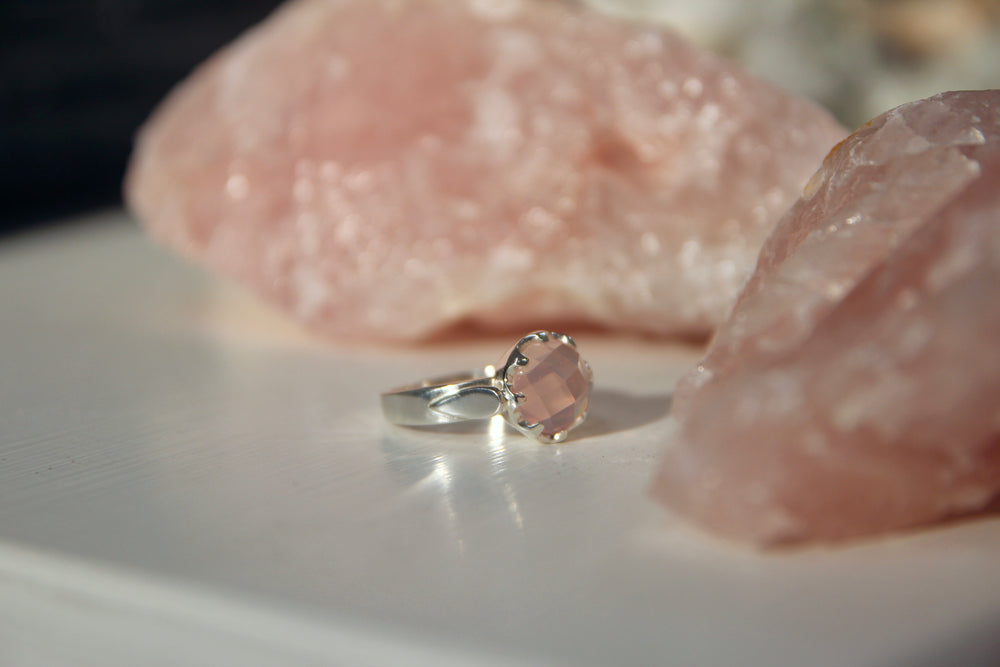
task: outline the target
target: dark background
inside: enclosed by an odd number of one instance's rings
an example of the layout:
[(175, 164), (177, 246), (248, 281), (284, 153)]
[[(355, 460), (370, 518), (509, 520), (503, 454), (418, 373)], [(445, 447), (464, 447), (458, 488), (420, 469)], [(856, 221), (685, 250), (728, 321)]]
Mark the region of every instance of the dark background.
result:
[[(280, 0), (0, 0), (0, 236), (121, 202), (121, 181), (136, 130), (166, 93), (204, 59), (270, 13)], [(710, 29), (684, 20), (689, 13), (683, 0), (663, 0), (672, 18), (660, 17), (708, 49), (724, 55), (793, 92), (811, 98), (835, 113), (851, 129), (894, 105), (950, 89), (997, 88), (1000, 84), (1000, 0), (799, 0), (780, 2), (717, 1), (706, 5), (714, 14)], [(619, 0), (615, 5), (653, 6), (642, 0)]]
[(0, 5), (0, 236), (87, 210), (119, 203), (122, 178), (134, 132), (163, 96), (199, 62), (265, 16), (280, 3), (276, 0), (97, 0), (73, 2), (68, 0), (1, 0)]

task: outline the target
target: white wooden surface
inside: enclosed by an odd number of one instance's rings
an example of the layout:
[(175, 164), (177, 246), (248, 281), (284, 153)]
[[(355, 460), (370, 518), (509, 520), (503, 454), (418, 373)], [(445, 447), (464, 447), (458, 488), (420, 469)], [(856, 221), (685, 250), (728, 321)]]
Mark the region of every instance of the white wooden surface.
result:
[(241, 294), (152, 246), (118, 213), (86, 225), (0, 243), (0, 665), (424, 665), (508, 664), (763, 665), (1000, 665), (1000, 520), (984, 520), (844, 549), (758, 555), (713, 542), (677, 523), (647, 498), (645, 489), (671, 425), (664, 417), (670, 387), (698, 350), (583, 334), (577, 338), (595, 370), (598, 388), (589, 425), (566, 445), (542, 447), (496, 427), (417, 431), (385, 427), (377, 411), (378, 390), (434, 373), (492, 362), (511, 341), (501, 338), (409, 349), (335, 347), (313, 340)]

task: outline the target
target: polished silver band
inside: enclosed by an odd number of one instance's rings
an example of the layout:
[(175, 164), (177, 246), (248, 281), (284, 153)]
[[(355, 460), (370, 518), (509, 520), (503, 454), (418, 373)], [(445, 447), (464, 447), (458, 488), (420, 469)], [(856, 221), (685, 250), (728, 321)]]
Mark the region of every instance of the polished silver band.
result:
[(396, 425), (411, 426), (444, 424), (467, 420), (486, 419), (500, 413), (503, 406), (503, 397), (494, 366), (487, 366), (475, 371), (450, 375), (392, 389), (381, 394), (381, 404), (383, 412), (388, 421)]
[[(392, 389), (381, 394), (381, 407), (388, 422), (403, 426), (438, 425), (470, 420), (483, 420), (501, 414), (512, 427), (525, 435), (545, 443), (561, 442), (567, 437), (567, 433), (585, 419), (593, 379), (589, 365), (576, 352), (576, 343), (568, 335), (547, 331), (536, 331), (520, 339), (509, 351), (498, 366), (491, 365), (465, 373), (454, 374)], [(572, 348), (568, 358), (565, 349), (561, 354), (564, 373), (566, 359), (575, 360), (575, 381), (577, 396), (570, 393), (572, 413), (567, 421), (566, 407), (562, 408), (562, 421), (545, 414), (547, 409), (536, 390), (523, 391), (533, 385), (518, 384), (525, 376), (522, 368), (532, 363), (526, 350), (542, 348), (542, 354), (534, 360), (543, 374), (556, 373), (556, 384), (567, 380), (539, 359), (548, 359), (548, 349)], [(568, 388), (563, 386), (561, 398), (565, 399)], [(528, 398), (528, 392), (535, 396), (533, 405)]]

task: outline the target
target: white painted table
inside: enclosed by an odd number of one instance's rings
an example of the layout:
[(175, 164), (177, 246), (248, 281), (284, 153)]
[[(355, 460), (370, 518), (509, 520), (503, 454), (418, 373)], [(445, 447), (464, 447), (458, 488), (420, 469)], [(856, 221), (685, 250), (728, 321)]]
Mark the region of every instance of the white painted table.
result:
[(583, 334), (577, 337), (598, 378), (591, 419), (575, 439), (561, 446), (540, 446), (498, 428), (413, 431), (386, 427), (377, 410), (378, 391), (437, 371), (489, 363), (504, 352), (507, 338), (411, 350), (333, 347), (309, 338), (242, 295), (148, 244), (118, 213), (90, 224), (0, 243), (0, 665), (443, 665), (502, 664), (754, 666), (1000, 665), (1000, 520), (986, 520), (846, 549), (755, 556), (711, 541), (676, 523), (646, 497), (646, 486), (671, 426), (664, 416), (670, 387), (698, 351)]

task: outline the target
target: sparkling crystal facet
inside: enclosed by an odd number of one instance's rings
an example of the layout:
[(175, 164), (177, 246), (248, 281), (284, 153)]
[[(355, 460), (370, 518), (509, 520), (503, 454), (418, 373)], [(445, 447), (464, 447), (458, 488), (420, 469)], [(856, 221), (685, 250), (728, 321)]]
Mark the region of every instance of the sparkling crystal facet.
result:
[(531, 424), (542, 423), (542, 434), (550, 437), (573, 426), (578, 417), (586, 411), (589, 401), (591, 373), (575, 348), (553, 338), (546, 341), (532, 340), (520, 346), (520, 352), (529, 359), (527, 365), (515, 367), (508, 374), (508, 386), (513, 393), (524, 396), (518, 405), (521, 418)]

